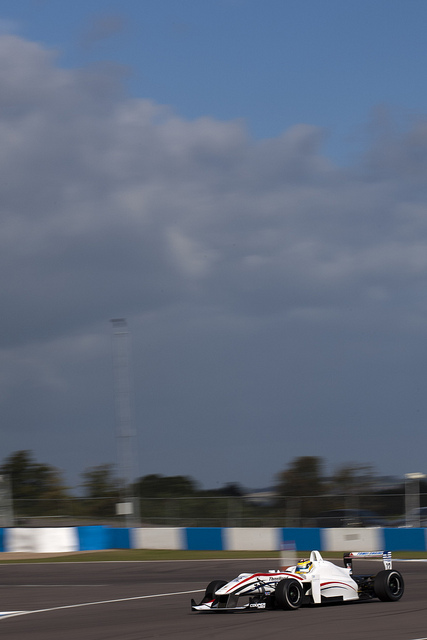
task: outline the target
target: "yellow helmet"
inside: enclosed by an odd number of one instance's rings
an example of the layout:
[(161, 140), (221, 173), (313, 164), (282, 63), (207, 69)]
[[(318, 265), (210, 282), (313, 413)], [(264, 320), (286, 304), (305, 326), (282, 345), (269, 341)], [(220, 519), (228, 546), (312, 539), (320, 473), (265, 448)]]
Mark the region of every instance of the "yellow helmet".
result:
[(313, 566), (312, 562), (306, 559), (299, 561), (296, 566), (296, 573), (308, 573), (312, 570)]

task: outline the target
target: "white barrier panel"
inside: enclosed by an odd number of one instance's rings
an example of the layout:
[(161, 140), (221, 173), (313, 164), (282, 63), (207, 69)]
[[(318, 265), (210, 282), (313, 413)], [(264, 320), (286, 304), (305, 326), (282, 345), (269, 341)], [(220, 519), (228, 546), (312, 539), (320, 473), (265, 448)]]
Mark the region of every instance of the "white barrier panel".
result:
[(374, 528), (346, 528), (333, 528), (321, 530), (322, 548), (323, 551), (370, 551), (382, 549), (384, 542), (382, 529)]
[(77, 530), (73, 527), (67, 527), (63, 528), (13, 528), (5, 530), (5, 543), (4, 547), (6, 551), (15, 552), (56, 553), (73, 552), (79, 550)]
[(139, 528), (130, 530), (130, 544), (131, 548), (144, 549), (167, 549), (178, 550), (185, 549), (184, 536), (184, 531), (180, 528)]
[(224, 543), (224, 549), (229, 550), (253, 550), (272, 551), (280, 549), (280, 529), (272, 528), (229, 528), (223, 529)]
[(5, 530), (5, 534), (4, 545), (5, 551), (12, 552), (35, 552), (33, 529), (23, 528), (10, 528)]

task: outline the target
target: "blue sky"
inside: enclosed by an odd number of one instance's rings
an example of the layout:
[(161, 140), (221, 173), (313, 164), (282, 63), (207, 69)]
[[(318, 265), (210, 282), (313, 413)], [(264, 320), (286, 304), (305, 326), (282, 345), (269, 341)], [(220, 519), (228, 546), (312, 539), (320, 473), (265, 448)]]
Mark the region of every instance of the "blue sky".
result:
[(298, 455), (319, 455), (333, 469), (349, 463), (373, 464), (380, 474), (403, 476), (406, 472), (425, 471), (427, 404), (424, 388), (427, 375), (427, 92), (425, 88), (427, 3), (416, 0), (325, 1), (185, 0), (110, 1), (1, 0), (0, 7), (0, 411), (3, 457), (22, 448), (33, 450), (37, 459), (59, 467), (73, 486), (86, 468), (116, 460), (110, 318), (125, 317), (131, 333), (138, 474), (190, 475), (208, 488), (235, 481), (252, 488), (266, 486)]
[(179, 115), (191, 119), (206, 115), (225, 120), (243, 118), (251, 134), (258, 138), (275, 137), (294, 123), (308, 123), (325, 129), (325, 150), (337, 162), (350, 162), (362, 149), (374, 108), (386, 105), (396, 123), (405, 126), (426, 111), (425, 72), (427, 57), (425, 42), (427, 7), (423, 0), (359, 0), (265, 0), (133, 0), (115, 1), (97, 0), (66, 2), (59, 0), (22, 0), (18, 3), (2, 0), (0, 7), (3, 19), (12, 21), (15, 32), (57, 50), (59, 63), (67, 67), (80, 67), (108, 61), (122, 65), (126, 87), (134, 97), (147, 97), (161, 104), (170, 105)]

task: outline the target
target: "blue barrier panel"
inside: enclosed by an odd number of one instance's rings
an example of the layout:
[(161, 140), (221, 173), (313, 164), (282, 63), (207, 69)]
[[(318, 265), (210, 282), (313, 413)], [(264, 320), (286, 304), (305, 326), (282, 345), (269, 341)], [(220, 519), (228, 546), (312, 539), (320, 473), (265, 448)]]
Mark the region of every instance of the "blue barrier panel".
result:
[(5, 531), (2, 527), (0, 530), (0, 552), (3, 552), (4, 550), (4, 533)]
[(386, 550), (393, 551), (426, 551), (425, 528), (398, 528), (396, 529), (388, 528), (383, 529), (384, 537), (384, 546)]
[(218, 527), (206, 528), (201, 527), (201, 528), (185, 528), (186, 543), (186, 550), (223, 550), (222, 529)]
[(108, 549), (130, 549), (130, 528), (115, 528), (113, 527), (108, 529)]
[(317, 550), (321, 551), (321, 537), (319, 528), (283, 528), (282, 530), (281, 543), (291, 542), (295, 543), (296, 550), (302, 550), (306, 551)]
[(78, 527), (79, 550), (82, 551), (109, 549), (108, 543), (109, 542), (108, 529), (102, 526), (84, 526), (82, 527)]

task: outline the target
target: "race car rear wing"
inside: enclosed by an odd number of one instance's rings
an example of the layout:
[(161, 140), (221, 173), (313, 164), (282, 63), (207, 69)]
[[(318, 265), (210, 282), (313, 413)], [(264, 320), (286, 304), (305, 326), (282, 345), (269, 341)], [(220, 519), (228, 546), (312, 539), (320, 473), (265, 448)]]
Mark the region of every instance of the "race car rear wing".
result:
[(352, 570), (352, 563), (353, 559), (378, 559), (382, 560), (384, 565), (384, 569), (389, 570), (392, 568), (392, 555), (390, 551), (374, 551), (370, 552), (360, 551), (358, 552), (346, 552), (343, 557), (344, 566)]

